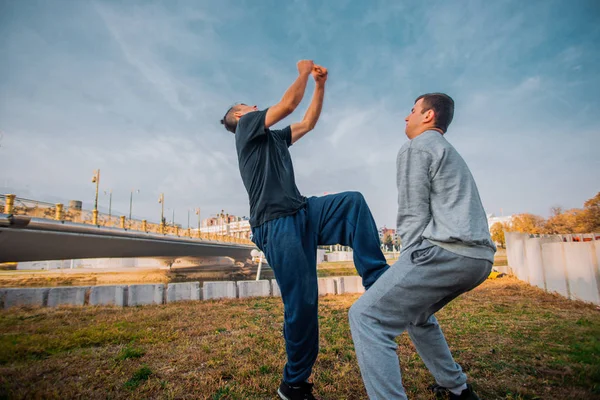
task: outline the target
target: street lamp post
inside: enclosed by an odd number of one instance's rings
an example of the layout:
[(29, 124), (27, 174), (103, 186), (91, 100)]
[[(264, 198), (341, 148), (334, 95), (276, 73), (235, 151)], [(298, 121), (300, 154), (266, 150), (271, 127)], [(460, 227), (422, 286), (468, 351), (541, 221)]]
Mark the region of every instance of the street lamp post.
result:
[(130, 202), (129, 219), (129, 220), (131, 224), (132, 214), (132, 201), (134, 190), (136, 193), (140, 193), (140, 190), (138, 189), (132, 189), (131, 191), (130, 198)]
[(200, 212), (200, 208), (196, 208), (195, 212), (198, 216), (198, 237), (201, 238), (200, 227), (201, 221)]
[(94, 171), (94, 175), (92, 179), (92, 182), (96, 184), (95, 201), (93, 213), (93, 224), (96, 225), (98, 224), (98, 194), (99, 190), (100, 174), (100, 169)]
[(112, 198), (112, 189), (110, 189), (108, 193), (105, 190), (104, 192), (105, 196), (107, 194), (109, 194), (109, 209), (108, 214), (109, 220), (110, 222), (111, 216)]
[(165, 224), (164, 219), (164, 193), (161, 193), (159, 198), (158, 202), (161, 203), (161, 211), (160, 228), (160, 232), (163, 233), (164, 233)]

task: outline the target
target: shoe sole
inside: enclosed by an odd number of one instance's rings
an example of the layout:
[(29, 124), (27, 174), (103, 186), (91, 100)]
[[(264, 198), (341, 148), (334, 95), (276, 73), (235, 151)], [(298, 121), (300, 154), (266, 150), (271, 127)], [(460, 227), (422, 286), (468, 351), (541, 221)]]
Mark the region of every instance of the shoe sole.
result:
[(277, 391), (277, 393), (282, 400), (291, 400), (281, 392), (279, 388)]

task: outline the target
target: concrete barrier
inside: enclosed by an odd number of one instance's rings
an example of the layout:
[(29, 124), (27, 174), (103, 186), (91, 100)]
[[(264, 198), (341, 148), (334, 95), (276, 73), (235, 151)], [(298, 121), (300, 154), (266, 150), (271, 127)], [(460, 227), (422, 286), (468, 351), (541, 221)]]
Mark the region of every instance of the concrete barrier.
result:
[(89, 287), (58, 287), (54, 288), (50, 288), (48, 294), (48, 299), (47, 303), (48, 307), (54, 307), (64, 305), (83, 306), (85, 302), (86, 293)]
[(202, 289), (202, 298), (205, 300), (217, 299), (228, 298), (237, 298), (237, 291), (236, 282), (232, 281), (215, 281), (213, 282), (204, 282)]
[(261, 297), (270, 296), (271, 290), (270, 284), (268, 280), (261, 280), (257, 281), (237, 281), (238, 293), (238, 298), (257, 297)]
[(281, 293), (277, 282), (276, 279), (271, 279), (271, 284), (272, 290), (271, 292), (273, 297), (281, 297)]
[(321, 296), (329, 294), (337, 294), (337, 283), (335, 279), (333, 278), (318, 278), (318, 292), (320, 296)]
[(317, 254), (316, 256), (317, 264), (319, 264), (325, 261), (325, 257), (326, 251), (325, 249), (317, 249)]
[(566, 297), (569, 298), (570, 296), (568, 284), (566, 267), (564, 258), (563, 243), (559, 242), (557, 243), (550, 243), (542, 245), (542, 258), (545, 274), (545, 289), (550, 292), (554, 292)]
[(116, 285), (114, 286), (97, 286), (91, 287), (89, 301), (89, 305), (102, 305), (127, 306), (127, 297), (128, 287), (125, 285)]
[(154, 304), (164, 304), (164, 298), (165, 284), (146, 284), (144, 285), (129, 285), (128, 290), (128, 306), (132, 306)]
[(200, 286), (199, 282), (187, 282), (183, 283), (172, 283), (168, 284), (167, 289), (167, 294), (166, 299), (167, 303), (181, 301), (196, 300), (200, 300)]
[(565, 260), (568, 267), (568, 281), (571, 298), (600, 304), (600, 296), (598, 288), (597, 275), (597, 263), (594, 245), (592, 242), (571, 242), (569, 243), (564, 243)]
[(18, 306), (45, 306), (47, 303), (49, 288), (8, 288), (4, 289), (0, 289), (0, 300), (3, 304), (4, 308), (8, 308)]
[(335, 251), (337, 252), (326, 253), (325, 255), (326, 261), (330, 262), (347, 261), (353, 261), (353, 252), (351, 251)]
[(345, 276), (343, 277), (335, 278), (337, 281), (337, 294), (356, 293), (363, 293), (365, 290), (362, 284), (362, 278), (359, 276)]

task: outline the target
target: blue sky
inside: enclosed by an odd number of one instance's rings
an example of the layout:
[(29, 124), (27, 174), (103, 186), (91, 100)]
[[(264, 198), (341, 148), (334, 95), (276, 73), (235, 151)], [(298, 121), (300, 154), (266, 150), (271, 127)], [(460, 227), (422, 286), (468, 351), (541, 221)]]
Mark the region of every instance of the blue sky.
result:
[[(93, 169), (101, 168), (101, 191), (113, 189), (113, 210), (128, 213), (130, 189), (141, 189), (134, 197), (134, 215), (156, 221), (160, 215), (159, 194), (164, 191), (169, 218), (174, 207), (177, 222), (187, 225), (187, 210), (201, 206), (203, 218), (223, 210), (232, 214), (248, 215), (248, 201), (238, 170), (233, 137), (217, 123), (231, 102), (241, 101), (265, 107), (277, 102), (296, 76), (295, 61), (309, 57), (330, 70), (323, 114), (316, 129), (291, 147), (298, 187), (305, 196), (355, 189), (364, 194), (379, 225), (394, 226), (396, 210), (395, 157), (405, 140), (404, 119), (418, 94), (441, 90), (456, 99), (455, 119), (446, 136), (467, 161), (477, 182), (486, 211), (496, 215), (527, 212), (548, 216), (551, 206), (578, 207), (600, 190), (600, 130), (597, 117), (600, 106), (600, 3), (594, 0), (556, 1), (330, 1), (68, 1), (0, 0), (0, 192), (12, 191), (21, 196), (52, 200), (80, 199), (89, 207), (94, 201)], [(315, 86), (310, 82), (304, 102), (285, 123), (301, 120)], [(100, 195), (100, 206), (108, 207), (108, 196)]]

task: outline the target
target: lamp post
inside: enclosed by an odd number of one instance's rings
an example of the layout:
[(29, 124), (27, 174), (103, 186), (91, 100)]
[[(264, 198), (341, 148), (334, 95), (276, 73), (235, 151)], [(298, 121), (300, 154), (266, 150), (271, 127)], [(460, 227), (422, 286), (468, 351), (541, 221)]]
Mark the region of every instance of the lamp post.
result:
[(96, 184), (95, 201), (93, 213), (93, 224), (96, 225), (98, 224), (98, 194), (99, 190), (100, 174), (100, 169), (94, 171), (94, 175), (92, 179), (92, 182)]
[(161, 205), (161, 211), (160, 228), (160, 232), (163, 233), (164, 233), (165, 222), (164, 221), (164, 193), (161, 193), (158, 201)]
[(131, 224), (132, 214), (132, 201), (134, 190), (136, 193), (140, 193), (140, 190), (138, 189), (132, 189), (131, 191), (130, 198), (130, 202), (129, 219), (129, 220)]
[(200, 228), (201, 221), (200, 212), (200, 208), (196, 208), (195, 212), (198, 217), (198, 235), (199, 239), (201, 237)]
[(104, 191), (105, 196), (106, 195), (108, 194), (109, 196), (109, 210), (108, 212), (109, 222), (111, 218), (111, 214), (112, 198), (112, 190), (111, 188), (107, 194), (107, 191)]

